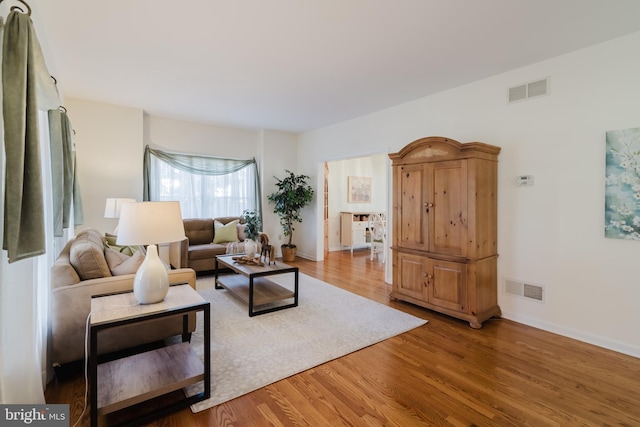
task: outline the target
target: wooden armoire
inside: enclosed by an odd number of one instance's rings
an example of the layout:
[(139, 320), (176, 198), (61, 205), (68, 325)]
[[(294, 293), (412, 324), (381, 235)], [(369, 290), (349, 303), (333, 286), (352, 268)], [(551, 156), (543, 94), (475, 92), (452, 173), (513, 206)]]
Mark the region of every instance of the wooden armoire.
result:
[(497, 299), (497, 166), (499, 147), (478, 142), (460, 143), (448, 138), (435, 136), (416, 140), (390, 156), (393, 170), (393, 286), (391, 297), (465, 320), (474, 328), (481, 328), (483, 321), (501, 314)]

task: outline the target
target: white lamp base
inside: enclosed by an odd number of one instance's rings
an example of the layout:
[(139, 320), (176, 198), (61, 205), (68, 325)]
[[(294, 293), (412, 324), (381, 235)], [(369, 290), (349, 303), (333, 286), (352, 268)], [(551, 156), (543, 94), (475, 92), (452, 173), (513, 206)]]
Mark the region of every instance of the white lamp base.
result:
[(145, 259), (137, 271), (134, 281), (134, 295), (140, 304), (151, 304), (161, 302), (165, 297), (168, 292), (169, 286), (169, 280), (167, 270), (158, 255), (157, 246), (152, 244), (147, 247), (147, 253)]

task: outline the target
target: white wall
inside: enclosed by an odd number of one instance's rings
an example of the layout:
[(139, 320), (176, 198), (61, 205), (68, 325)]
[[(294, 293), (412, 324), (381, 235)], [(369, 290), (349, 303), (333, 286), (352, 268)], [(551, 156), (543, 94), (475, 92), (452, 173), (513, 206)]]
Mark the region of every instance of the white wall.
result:
[(251, 130), (232, 128), (168, 118), (146, 114), (144, 115), (145, 128), (144, 145), (163, 150), (182, 153), (197, 154), (236, 159), (250, 159), (256, 157), (258, 152), (259, 132)]
[(143, 121), (143, 111), (139, 109), (69, 98), (64, 101), (76, 133), (74, 137), (79, 182), (83, 201), (84, 223), (77, 228), (95, 227), (101, 231), (112, 231), (117, 225), (117, 219), (107, 219), (103, 217), (106, 199), (110, 197), (126, 197), (142, 201)]
[[(263, 179), (262, 187), (263, 193), (263, 231), (269, 235), (270, 243), (276, 245), (276, 256), (281, 256), (280, 246), (288, 241), (283, 234), (283, 230), (279, 222), (279, 217), (273, 213), (273, 205), (267, 201), (267, 197), (277, 190), (275, 177), (281, 179), (285, 177), (285, 170), (290, 170), (297, 173), (296, 163), (297, 155), (297, 139), (295, 134), (270, 130), (263, 130), (261, 134), (262, 152), (263, 162), (261, 175)], [(298, 224), (295, 228), (293, 236), (293, 244), (299, 245), (308, 238), (304, 232), (302, 226)], [(298, 254), (305, 257), (310, 257), (310, 255), (298, 249)], [(313, 225), (313, 221), (309, 219), (309, 225)]]
[[(415, 139), (433, 135), (446, 136), (462, 142), (479, 141), (502, 147), (499, 162), (499, 300), (504, 317), (640, 357), (640, 287), (638, 283), (640, 242), (604, 239), (604, 179), (606, 130), (640, 127), (640, 55), (640, 32), (629, 36), (549, 60), (369, 115), (303, 134), (298, 149), (298, 169), (317, 178), (318, 163), (328, 159), (352, 156), (367, 150), (397, 151)], [(551, 95), (510, 105), (506, 101), (507, 87), (543, 78), (551, 77)], [(505, 277), (545, 285), (545, 304), (506, 295), (503, 290)], [(318, 204), (309, 210), (316, 219), (302, 224), (311, 243), (322, 239), (321, 215), (323, 207)], [(516, 187), (515, 177), (522, 174), (535, 175), (534, 187)], [(302, 249), (317, 258), (321, 256), (320, 246), (310, 243)]]

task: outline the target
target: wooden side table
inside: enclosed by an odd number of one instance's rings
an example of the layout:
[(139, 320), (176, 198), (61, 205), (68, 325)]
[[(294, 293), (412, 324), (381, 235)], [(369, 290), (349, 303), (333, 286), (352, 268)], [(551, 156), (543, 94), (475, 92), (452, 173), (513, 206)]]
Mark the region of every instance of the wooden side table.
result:
[[(139, 425), (210, 398), (210, 303), (205, 301), (190, 285), (173, 285), (161, 303), (142, 305), (138, 304), (132, 292), (93, 297), (91, 302), (89, 366), (91, 426), (97, 426), (99, 417), (154, 398), (179, 390), (189, 385), (204, 381), (204, 388), (202, 392), (130, 420), (126, 424)], [(98, 362), (97, 352), (100, 333), (105, 330), (129, 324), (172, 316), (182, 315), (185, 335), (188, 331), (188, 314), (203, 311), (204, 361), (200, 361), (189, 342), (183, 342), (103, 363)]]

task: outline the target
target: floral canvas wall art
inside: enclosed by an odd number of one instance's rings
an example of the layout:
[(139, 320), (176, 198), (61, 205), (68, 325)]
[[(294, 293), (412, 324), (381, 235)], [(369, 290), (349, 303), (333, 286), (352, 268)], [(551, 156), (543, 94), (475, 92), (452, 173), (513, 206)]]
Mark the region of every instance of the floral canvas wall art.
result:
[(371, 203), (371, 184), (372, 180), (371, 177), (366, 177), (348, 176), (348, 203)]
[(633, 128), (606, 132), (606, 176), (605, 199), (605, 237), (632, 240), (640, 240), (640, 128)]

